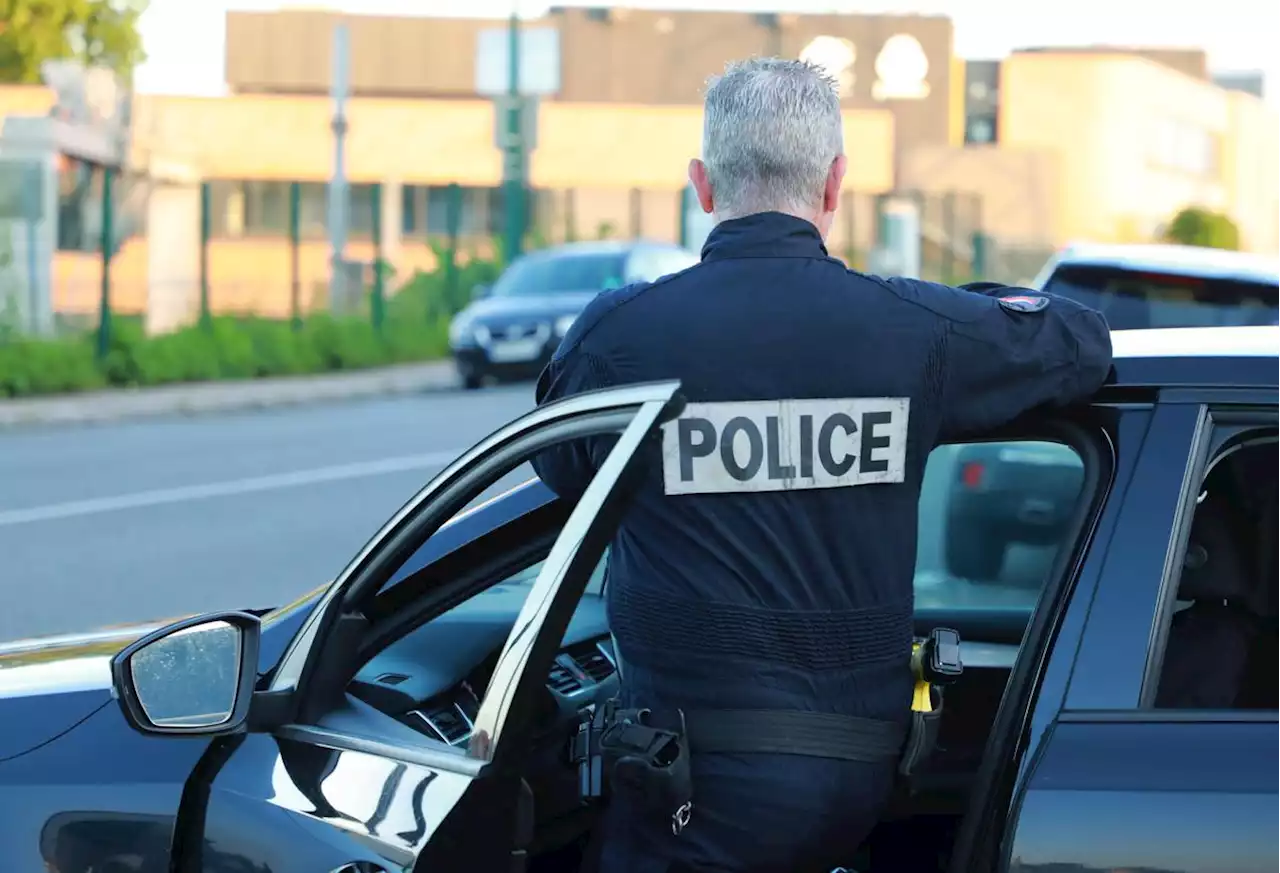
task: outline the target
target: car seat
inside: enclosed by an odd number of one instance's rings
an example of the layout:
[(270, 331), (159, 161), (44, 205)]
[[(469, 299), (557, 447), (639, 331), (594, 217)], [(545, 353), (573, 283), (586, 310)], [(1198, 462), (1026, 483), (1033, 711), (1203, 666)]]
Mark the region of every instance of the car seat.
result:
[(1259, 631), (1259, 621), (1252, 604), (1252, 552), (1243, 548), (1228, 490), (1211, 491), (1194, 515), (1177, 597), (1192, 604), (1173, 615), (1155, 702), (1157, 708), (1190, 709), (1226, 709), (1235, 708)]
[(1273, 710), (1280, 708), (1280, 663), (1277, 656), (1280, 649), (1280, 637), (1277, 633), (1277, 601), (1280, 590), (1280, 547), (1278, 538), (1280, 492), (1278, 492), (1274, 452), (1271, 456), (1270, 470), (1261, 481), (1268, 482), (1270, 487), (1264, 489), (1264, 502), (1257, 517), (1255, 546), (1257, 570), (1254, 609), (1259, 618), (1260, 629), (1254, 641), (1237, 706), (1242, 709)]

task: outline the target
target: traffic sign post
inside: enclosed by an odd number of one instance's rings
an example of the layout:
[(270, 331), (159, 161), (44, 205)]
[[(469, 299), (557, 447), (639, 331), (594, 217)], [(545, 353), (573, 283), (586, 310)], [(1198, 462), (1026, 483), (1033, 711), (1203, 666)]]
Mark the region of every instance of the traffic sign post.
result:
[(504, 171), (505, 241), (504, 252), (508, 264), (521, 254), (524, 233), (526, 165), (526, 150), (523, 136), (522, 109), (519, 87), (520, 28), (517, 15), (513, 12), (508, 22), (508, 88), (506, 112), (506, 138), (503, 163)]
[(537, 96), (557, 93), (559, 89), (559, 35), (555, 28), (521, 28), (518, 15), (513, 11), (506, 28), (485, 30), (479, 34), (477, 49), (476, 91), (494, 99), (495, 121), (494, 145), (503, 155), (504, 250), (508, 262), (522, 253), (528, 215), (527, 196), (530, 151), (536, 146)]

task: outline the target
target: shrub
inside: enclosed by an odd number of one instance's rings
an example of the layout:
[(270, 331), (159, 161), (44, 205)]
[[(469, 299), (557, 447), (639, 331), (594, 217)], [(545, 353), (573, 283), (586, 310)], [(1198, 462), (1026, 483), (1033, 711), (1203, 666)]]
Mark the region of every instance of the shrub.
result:
[(1185, 245), (1233, 250), (1238, 250), (1240, 245), (1240, 236), (1238, 228), (1228, 215), (1197, 207), (1188, 207), (1177, 213), (1165, 229), (1163, 235), (1163, 241)]
[(386, 316), (380, 333), (366, 317), (309, 316), (296, 326), (287, 321), (252, 318), (215, 317), (206, 325), (192, 325), (168, 334), (148, 337), (137, 318), (114, 318), (108, 352), (102, 360), (96, 359), (96, 335), (83, 332), (57, 339), (30, 339), (11, 333), (0, 335), (0, 398), (92, 390), (103, 387), (138, 387), (185, 382), (243, 379), (357, 369), (393, 363), (438, 359), (448, 354), (447, 334), (450, 317), (470, 301), (473, 286), (494, 281), (500, 268), (492, 261), (471, 257), (462, 260), (450, 276), (444, 270), (416, 274), (387, 301)]

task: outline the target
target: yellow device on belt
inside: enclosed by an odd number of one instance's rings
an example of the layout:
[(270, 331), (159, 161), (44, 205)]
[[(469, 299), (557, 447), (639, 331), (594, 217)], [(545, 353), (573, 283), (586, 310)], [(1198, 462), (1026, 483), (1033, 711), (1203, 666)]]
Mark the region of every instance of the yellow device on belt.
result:
[(912, 670), (915, 681), (912, 704), (911, 708), (913, 712), (920, 712), (924, 713), (931, 712), (933, 708), (932, 693), (932, 688), (928, 680), (924, 678), (921, 666), (921, 652), (924, 644), (920, 641), (914, 641), (912, 651)]
[(915, 681), (912, 705), (912, 712), (929, 713), (935, 709), (933, 690), (950, 684), (963, 673), (963, 667), (960, 656), (960, 637), (955, 630), (943, 628), (934, 628), (926, 639), (913, 641), (911, 664)]

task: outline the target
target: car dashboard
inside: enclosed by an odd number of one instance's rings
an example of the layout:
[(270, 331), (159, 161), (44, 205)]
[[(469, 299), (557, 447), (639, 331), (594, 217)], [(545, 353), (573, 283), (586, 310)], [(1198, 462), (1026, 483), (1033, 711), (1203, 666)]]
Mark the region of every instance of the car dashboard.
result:
[[(465, 744), (499, 656), (528, 592), (526, 585), (514, 584), (492, 588), (400, 639), (372, 659), (355, 677), (350, 693), (395, 718), (429, 737), (454, 746)], [(538, 714), (540, 726), (553, 727), (561, 716), (574, 718), (591, 704), (613, 695), (617, 689), (616, 660), (609, 635), (603, 598), (589, 593), (581, 599), (545, 683), (546, 692)]]

